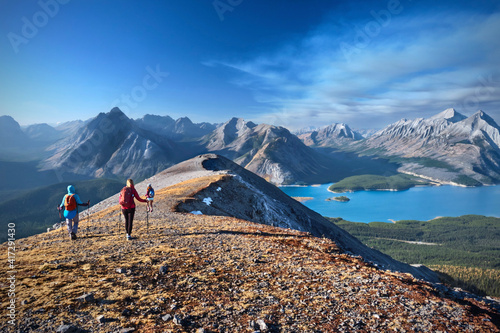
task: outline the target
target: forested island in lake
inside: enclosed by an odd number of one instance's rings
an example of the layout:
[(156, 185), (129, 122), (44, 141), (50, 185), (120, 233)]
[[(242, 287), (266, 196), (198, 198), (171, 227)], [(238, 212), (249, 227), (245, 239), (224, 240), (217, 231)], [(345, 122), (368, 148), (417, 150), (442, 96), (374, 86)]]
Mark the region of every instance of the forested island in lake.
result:
[(351, 200), (348, 197), (344, 196), (337, 196), (339, 197), (327, 198), (326, 201), (330, 201), (347, 202)]
[(425, 179), (410, 175), (404, 174), (398, 174), (393, 176), (367, 175), (352, 176), (345, 178), (329, 187), (328, 190), (335, 193), (352, 192), (366, 190), (386, 190), (399, 191), (406, 190), (415, 186), (420, 186), (435, 185), (435, 183)]

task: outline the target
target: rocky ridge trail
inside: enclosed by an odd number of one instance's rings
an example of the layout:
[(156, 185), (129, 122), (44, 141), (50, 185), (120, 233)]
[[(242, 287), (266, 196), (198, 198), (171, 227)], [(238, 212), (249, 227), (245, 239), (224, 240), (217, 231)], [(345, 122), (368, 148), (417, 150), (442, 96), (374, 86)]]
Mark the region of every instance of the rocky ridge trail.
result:
[[(60, 229), (16, 241), (17, 256), (16, 295), (18, 301), (15, 331), (4, 320), (0, 325), (1, 331), (40, 332), (330, 332), (416, 331), (443, 332), (499, 332), (499, 311), (481, 299), (413, 278), (410, 274), (396, 273), (382, 270), (358, 257), (346, 254), (330, 239), (313, 236), (309, 233), (255, 223), (227, 216), (196, 215), (178, 212), (178, 206), (191, 202), (202, 201), (198, 194), (223, 180), (226, 175), (220, 174), (188, 180), (157, 191), (154, 212), (149, 214), (147, 224), (144, 204), (138, 204), (132, 241), (126, 242), (118, 206), (110, 206), (81, 220), (79, 238), (72, 242)], [(7, 308), (6, 270), (0, 272), (2, 308)], [(7, 246), (4, 242), (0, 257), (6, 263)]]

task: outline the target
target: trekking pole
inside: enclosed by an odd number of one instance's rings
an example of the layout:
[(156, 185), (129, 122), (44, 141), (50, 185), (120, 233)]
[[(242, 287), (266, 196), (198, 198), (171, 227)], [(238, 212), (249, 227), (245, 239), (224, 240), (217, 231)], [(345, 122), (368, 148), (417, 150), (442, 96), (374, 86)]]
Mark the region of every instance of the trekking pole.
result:
[[(61, 229), (63, 228), (62, 225), (61, 221), (62, 223), (61, 211), (61, 207), (59, 206), (57, 206), (57, 208), (59, 215), (59, 220), (58, 225), (59, 223), (59, 228)], [(61, 239), (63, 240), (64, 238), (63, 231), (61, 234)]]
[(147, 210), (147, 235), (149, 235), (149, 210)]
[(117, 225), (117, 234), (119, 237), (120, 231), (119, 233), (121, 221), (121, 210), (119, 206), (118, 210), (119, 210), (118, 214)]
[[(97, 217), (96, 226), (98, 227), (97, 229), (99, 232), (99, 236), (101, 233), (102, 225), (101, 224), (101, 217), (99, 216)], [(99, 229), (100, 227), (101, 229)], [(92, 220), (93, 222), (93, 219)]]
[(88, 200), (88, 202), (86, 203), (88, 203), (86, 211), (86, 221), (85, 234), (85, 238), (89, 237), (88, 236), (89, 220), (89, 216), (90, 200)]
[[(88, 211), (87, 220), (88, 227), (90, 231), (91, 234), (92, 232), (93, 224), (93, 220), (94, 219), (90, 218), (91, 212)], [(89, 207), (90, 209), (90, 206)]]

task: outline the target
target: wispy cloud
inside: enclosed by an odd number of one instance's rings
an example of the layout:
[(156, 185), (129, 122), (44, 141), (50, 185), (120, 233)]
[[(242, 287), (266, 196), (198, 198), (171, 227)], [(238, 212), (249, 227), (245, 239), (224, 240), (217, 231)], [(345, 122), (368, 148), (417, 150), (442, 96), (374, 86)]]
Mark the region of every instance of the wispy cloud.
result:
[(306, 125), (318, 125), (335, 122), (347, 122), (360, 127), (382, 126), (399, 118), (429, 116), (448, 107), (454, 107), (468, 115), (480, 108), (498, 118), (500, 110), (500, 41), (497, 34), (500, 29), (500, 13), (484, 14), (471, 14), (463, 12), (408, 15), (403, 14), (396, 16), (365, 40), (359, 36), (359, 31), (366, 28), (366, 20), (362, 23), (350, 22), (349, 27), (332, 22), (327, 22), (300, 40), (291, 42), (265, 54), (261, 54), (247, 61), (225, 61), (211, 62), (238, 70), (233, 83), (252, 90), (257, 101), (264, 105), (258, 120), (296, 128)]

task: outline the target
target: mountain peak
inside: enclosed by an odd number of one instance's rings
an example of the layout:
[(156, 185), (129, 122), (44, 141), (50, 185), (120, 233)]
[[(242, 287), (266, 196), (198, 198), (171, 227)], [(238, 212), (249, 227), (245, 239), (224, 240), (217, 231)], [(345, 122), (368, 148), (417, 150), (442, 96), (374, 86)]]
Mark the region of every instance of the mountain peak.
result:
[(118, 107), (114, 107), (107, 113), (101, 112), (94, 118), (89, 121), (88, 126), (91, 128), (95, 128), (95, 126), (102, 126), (102, 121), (108, 122), (111, 121), (115, 127), (122, 127), (126, 126), (127, 127), (131, 126), (133, 121), (124, 114)]
[(496, 123), (494, 119), (489, 116), (488, 114), (481, 110), (478, 110), (476, 113), (471, 116), (472, 117), (481, 119), (488, 123), (490, 125), (494, 127), (499, 128), (498, 124)]
[(458, 112), (453, 108), (449, 108), (429, 118), (430, 119), (444, 119), (454, 123), (458, 122), (467, 118), (467, 117), (463, 115)]
[(113, 107), (110, 111), (109, 113), (123, 113), (119, 107)]
[(6, 116), (0, 116), (0, 128), (2, 128), (2, 131), (6, 130), (9, 128), (17, 130), (15, 131), (21, 130), (21, 128), (18, 122), (12, 117), (8, 115), (4, 115)]
[(227, 126), (227, 125), (236, 127), (239, 130), (245, 127), (252, 128), (256, 127), (257, 125), (254, 123), (250, 121), (246, 121), (242, 118), (233, 117), (225, 123), (224, 124), (223, 126)]
[(176, 124), (178, 125), (182, 124), (185, 125), (193, 125), (192, 120), (191, 122), (190, 118), (186, 117), (181, 117), (176, 120)]

